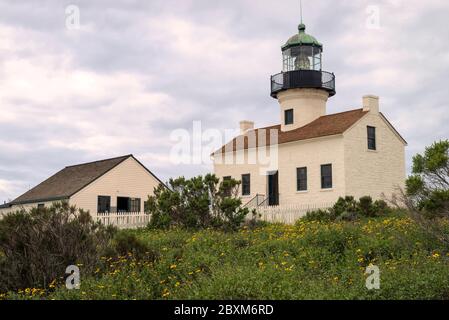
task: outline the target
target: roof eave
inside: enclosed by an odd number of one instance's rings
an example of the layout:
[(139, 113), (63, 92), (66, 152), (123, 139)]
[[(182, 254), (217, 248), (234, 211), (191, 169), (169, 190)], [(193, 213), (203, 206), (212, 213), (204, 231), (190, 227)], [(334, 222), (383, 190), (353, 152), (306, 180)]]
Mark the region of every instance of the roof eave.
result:
[(288, 43), (284, 45), (281, 47), (282, 51), (284, 51), (293, 47), (302, 46), (310, 46), (318, 48), (323, 49), (323, 45), (322, 44), (310, 43), (305, 43), (299, 42), (297, 43)]
[(404, 144), (406, 146), (408, 146), (408, 143), (396, 129), (387, 118), (382, 112), (379, 112), (382, 118), (393, 131), (399, 138)]
[(50, 202), (66, 200), (69, 200), (70, 196), (62, 196), (58, 197), (51, 197), (47, 198), (33, 199), (22, 201), (16, 201), (18, 202), (12, 201), (14, 202), (9, 203), (10, 207), (16, 205), (22, 205), (35, 203)]
[[(288, 141), (283, 142), (276, 144), (279, 146), (293, 143), (302, 142), (309, 142), (315, 140), (323, 139), (340, 137), (343, 136), (344, 132), (340, 133), (335, 133), (323, 135), (320, 136), (303, 139), (299, 139)], [(241, 151), (254, 150), (252, 149), (265, 148), (269, 147), (272, 145), (269, 145), (265, 146), (260, 146), (254, 147), (235, 150), (230, 150), (226, 152), (222, 150), (218, 150), (215, 152), (211, 154), (211, 157), (222, 154), (228, 154), (237, 152)]]

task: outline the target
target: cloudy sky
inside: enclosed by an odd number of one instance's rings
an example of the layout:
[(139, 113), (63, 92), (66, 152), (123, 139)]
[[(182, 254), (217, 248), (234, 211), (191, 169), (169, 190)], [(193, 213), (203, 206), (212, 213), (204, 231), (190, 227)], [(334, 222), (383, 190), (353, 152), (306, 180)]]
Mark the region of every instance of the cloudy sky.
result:
[[(163, 180), (183, 174), (192, 175), (210, 171), (209, 164), (173, 165), (168, 159), (174, 143), (169, 137), (175, 129), (192, 130), (193, 121), (200, 121), (203, 129), (213, 128), (222, 130), (236, 127), (241, 119), (255, 120), (257, 127), (279, 122), (278, 103), (269, 96), (269, 76), (281, 70), (280, 46), (296, 32), (299, 21), (299, 0), (268, 1), (262, 0), (234, 0), (222, 1), (200, 0), (83, 0), (67, 2), (63, 0), (0, 0), (0, 201), (12, 199), (67, 165), (132, 153)], [(370, 93), (381, 96), (381, 109), (409, 143), (407, 158), (409, 166), (411, 157), (433, 141), (449, 137), (448, 94), (449, 72), (449, 2), (445, 0), (386, 0), (382, 1), (346, 0), (304, 0), (304, 20), (308, 31), (324, 44), (324, 70), (335, 72), (337, 79), (337, 95), (328, 102), (328, 112), (332, 113), (360, 107), (362, 95)], [(80, 14), (80, 26), (74, 29), (73, 15), (69, 5), (76, 5)]]

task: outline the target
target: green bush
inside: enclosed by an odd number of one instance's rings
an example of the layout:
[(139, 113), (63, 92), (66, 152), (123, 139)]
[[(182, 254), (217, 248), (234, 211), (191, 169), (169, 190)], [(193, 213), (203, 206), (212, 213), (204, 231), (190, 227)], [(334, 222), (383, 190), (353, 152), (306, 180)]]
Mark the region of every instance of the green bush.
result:
[(361, 197), (357, 205), (357, 212), (363, 216), (368, 217), (372, 217), (376, 216), (376, 209), (373, 202), (372, 198), (369, 196), (364, 196), (366, 197)]
[(410, 210), (416, 210), (425, 215), (432, 215), (438, 217), (449, 217), (449, 140), (444, 140), (433, 144), (425, 150), (424, 154), (417, 154), (413, 159), (413, 166), (412, 171), (413, 175), (408, 178), (406, 182), (406, 203)]
[(110, 256), (125, 256), (130, 255), (134, 257), (138, 260), (143, 260), (151, 262), (155, 262), (160, 254), (149, 248), (149, 246), (145, 242), (136, 236), (137, 235), (130, 231), (120, 231), (114, 238), (112, 242), (112, 249), (114, 250), (107, 254)]
[(83, 273), (87, 275), (93, 271), (102, 254), (106, 251), (110, 240), (115, 232), (115, 228), (105, 227), (98, 223), (93, 222), (88, 212), (71, 207), (66, 203), (58, 203), (49, 208), (33, 209), (29, 212), (22, 211), (6, 215), (0, 222), (0, 275), (0, 292), (23, 288), (46, 287), (53, 281), (65, 276), (65, 270), (70, 265), (80, 265)]
[(312, 221), (327, 222), (334, 221), (335, 219), (334, 213), (329, 210), (318, 209), (320, 210), (311, 211), (307, 212), (307, 214), (301, 219), (304, 221)]
[(306, 221), (318, 221), (322, 222), (335, 221), (354, 221), (362, 217), (370, 218), (383, 216), (392, 212), (385, 201), (381, 200), (376, 200), (374, 203), (370, 196), (361, 197), (358, 202), (351, 196), (347, 196), (344, 198), (340, 197), (331, 209), (324, 210), (322, 209), (308, 212), (301, 220)]
[(169, 188), (161, 186), (155, 190), (154, 195), (149, 197), (146, 203), (146, 211), (152, 215), (149, 227), (155, 229), (166, 229), (176, 227), (191, 229), (202, 229), (211, 227), (228, 231), (236, 230), (241, 225), (248, 214), (250, 210), (241, 207), (241, 201), (238, 197), (240, 182), (233, 179), (220, 182), (216, 176), (208, 174), (204, 177), (200, 176), (189, 179), (183, 177), (169, 180)]
[(334, 205), (331, 210), (334, 216), (338, 217), (346, 213), (357, 213), (358, 209), (358, 204), (354, 197), (350, 196), (346, 196), (345, 198), (340, 197)]

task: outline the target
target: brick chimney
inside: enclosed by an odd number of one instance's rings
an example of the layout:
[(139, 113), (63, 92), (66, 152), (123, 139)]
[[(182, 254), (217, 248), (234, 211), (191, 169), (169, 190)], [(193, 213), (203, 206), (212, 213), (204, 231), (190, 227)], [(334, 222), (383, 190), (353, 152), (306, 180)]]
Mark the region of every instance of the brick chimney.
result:
[(374, 113), (379, 113), (379, 97), (374, 95), (367, 95), (363, 96), (363, 111), (368, 111)]
[(240, 133), (243, 134), (244, 134), (250, 130), (254, 129), (254, 122), (245, 120), (244, 121), (240, 121)]

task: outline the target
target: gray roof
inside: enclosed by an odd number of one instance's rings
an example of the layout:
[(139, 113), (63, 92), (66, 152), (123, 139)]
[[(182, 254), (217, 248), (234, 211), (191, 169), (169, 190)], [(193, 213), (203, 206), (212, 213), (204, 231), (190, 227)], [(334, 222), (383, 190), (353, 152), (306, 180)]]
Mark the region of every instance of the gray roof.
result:
[(67, 167), (57, 173), (11, 202), (10, 205), (50, 201), (54, 201), (67, 199), (81, 190), (114, 168), (125, 160), (131, 157), (135, 159), (140, 164), (151, 174), (157, 179), (157, 177), (155, 176), (136, 159), (131, 155), (124, 156), (77, 165)]

